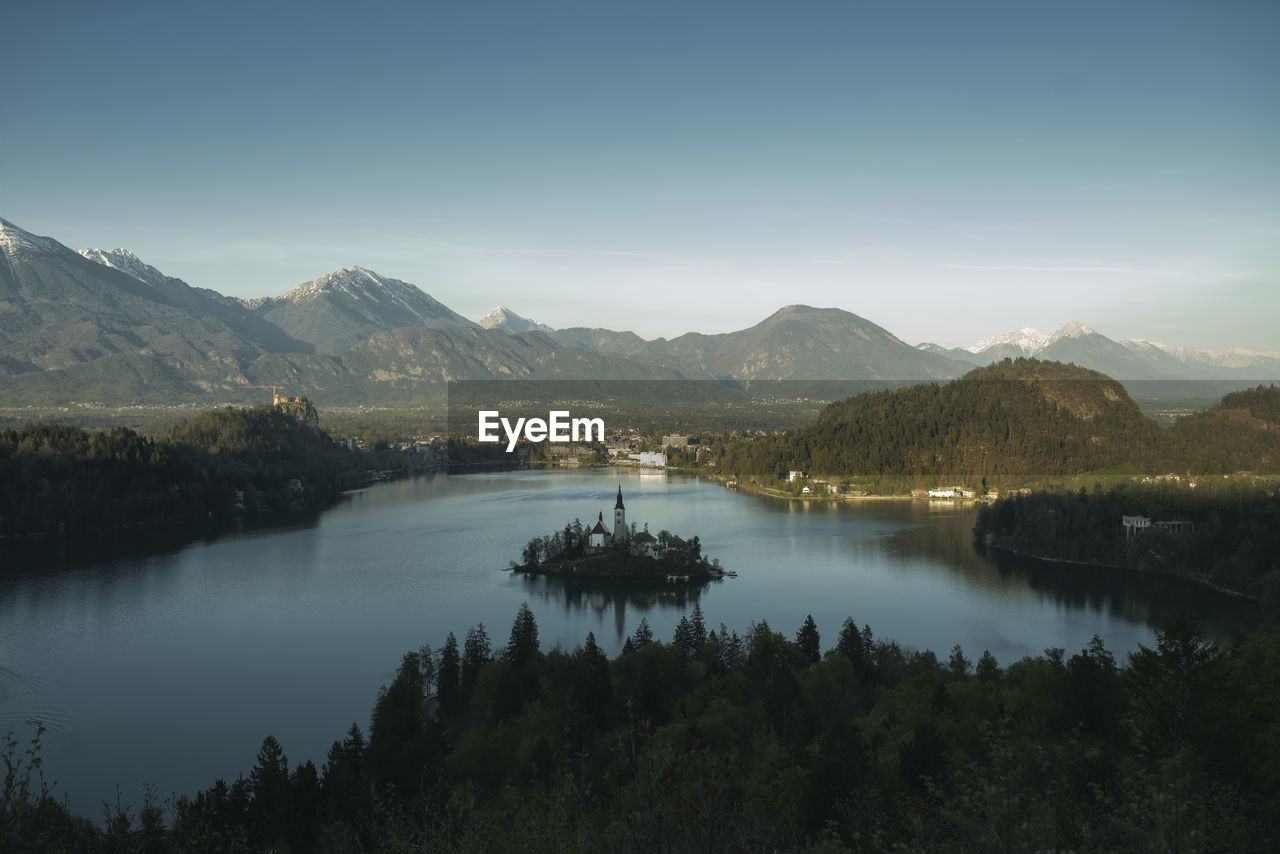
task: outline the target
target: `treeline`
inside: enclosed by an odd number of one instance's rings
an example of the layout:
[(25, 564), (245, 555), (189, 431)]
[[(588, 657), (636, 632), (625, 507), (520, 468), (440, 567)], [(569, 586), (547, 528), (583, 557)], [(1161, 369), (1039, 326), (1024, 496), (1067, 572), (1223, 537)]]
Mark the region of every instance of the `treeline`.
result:
[(404, 468), (406, 461), (401, 454), (364, 454), (345, 449), (308, 422), (274, 408), (263, 406), (249, 409), (225, 408), (206, 412), (157, 436), (143, 436), (124, 426), (101, 432), (60, 425), (36, 425), (0, 431), (0, 535), (69, 535), (130, 525), (180, 525), (238, 513), (280, 508), (292, 503), (322, 503), (332, 499), (340, 488), (358, 483), (365, 469)]
[[(1126, 482), (1104, 489), (1098, 485), (1075, 492), (1043, 493), (998, 501), (979, 510), (975, 530), (981, 541), (1044, 557), (1182, 574), (1263, 599), (1268, 610), (1280, 604), (1280, 498), (1273, 484), (1261, 485), (1246, 477), (1201, 480), (1196, 489), (1175, 482), (1153, 483)], [(1149, 529), (1127, 533), (1120, 522), (1125, 516), (1146, 516), (1153, 524)], [(1188, 522), (1191, 528), (1170, 532), (1154, 524), (1161, 521)]]
[(109, 811), (104, 829), (78, 821), (30, 776), (19, 755), (0, 800), (0, 845), (11, 851), (672, 851), (1251, 851), (1278, 850), (1280, 804), (1280, 631), (1249, 636), (1228, 649), (1206, 642), (1193, 620), (1177, 618), (1121, 665), (1098, 637), (1076, 652), (1054, 649), (1002, 666), (986, 651), (975, 658), (956, 645), (945, 658), (883, 640), (848, 618), (824, 653), (819, 628), (810, 617), (790, 638), (760, 621), (744, 633), (708, 628), (696, 606), (666, 644), (642, 621), (621, 655), (608, 660), (591, 635), (575, 650), (542, 650), (533, 614), (522, 605), (505, 646), (494, 647), (482, 625), (469, 630), (462, 647), (451, 633), (437, 655), (427, 648), (405, 656), (393, 681), (376, 698), (367, 736), (356, 724), (333, 745), (323, 765), (290, 762), (278, 741), (267, 737), (248, 776), (160, 807)]
[(1280, 429), (1280, 389), (1273, 384), (1265, 385), (1259, 384), (1257, 387), (1230, 393), (1224, 396), (1214, 408), (1218, 410), (1243, 411), (1256, 418), (1271, 425), (1273, 429)]
[[(716, 463), (718, 472), (765, 477), (766, 482), (782, 482), (790, 469), (824, 475), (905, 478), (944, 478), (950, 475), (1025, 480), (1129, 466), (1142, 471), (1212, 473), (1280, 469), (1280, 433), (1233, 419), (1223, 410), (1184, 417), (1167, 431), (1143, 415), (1118, 383), (1096, 372), (1052, 362), (1020, 358), (980, 368), (951, 383), (864, 393), (827, 407), (815, 424), (783, 434), (728, 443)], [(1266, 420), (1280, 404), (1280, 388), (1261, 388), (1234, 396), (1231, 404)]]

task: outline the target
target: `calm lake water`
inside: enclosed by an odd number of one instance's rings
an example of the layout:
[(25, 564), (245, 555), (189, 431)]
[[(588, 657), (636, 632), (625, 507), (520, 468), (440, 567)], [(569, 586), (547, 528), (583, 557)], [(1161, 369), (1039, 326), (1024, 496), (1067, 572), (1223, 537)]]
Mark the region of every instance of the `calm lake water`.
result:
[[(28, 738), (37, 719), (46, 723), (45, 770), (75, 812), (97, 818), (119, 784), (123, 800), (139, 806), (146, 783), (162, 798), (248, 773), (264, 735), (274, 734), (293, 763), (309, 758), (321, 765), (331, 743), (357, 721), (365, 731), (377, 688), (390, 680), (404, 652), (428, 643), (438, 650), (450, 630), (462, 640), (469, 626), (483, 622), (496, 646), (504, 644), (520, 602), (530, 602), (544, 648), (579, 645), (589, 631), (613, 655), (644, 616), (659, 637), (669, 641), (679, 617), (699, 602), (711, 627), (723, 622), (740, 633), (761, 617), (790, 637), (811, 612), (828, 648), (846, 615), (907, 646), (933, 649), (943, 657), (958, 642), (972, 660), (989, 649), (1002, 665), (1055, 645), (1076, 652), (1097, 632), (1118, 656), (1154, 640), (1151, 626), (1185, 607), (1223, 639), (1247, 626), (1254, 606), (1171, 578), (1046, 564), (979, 552), (972, 543), (973, 509), (928, 502), (795, 503), (738, 494), (689, 476), (592, 470), (422, 477), (358, 492), (311, 522), (272, 530), (234, 532), (163, 554), (98, 560), (54, 569), (8, 563), (0, 574), (0, 731)], [(694, 589), (658, 583), (563, 582), (502, 572), (530, 537), (611, 511), (621, 482), (629, 520), (703, 539), (704, 551), (741, 575)]]

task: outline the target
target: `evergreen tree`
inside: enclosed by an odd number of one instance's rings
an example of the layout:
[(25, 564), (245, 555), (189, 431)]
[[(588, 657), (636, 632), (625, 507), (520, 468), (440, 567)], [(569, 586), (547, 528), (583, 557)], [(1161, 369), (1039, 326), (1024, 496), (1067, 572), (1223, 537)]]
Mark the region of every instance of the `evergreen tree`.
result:
[(705, 622), (703, 613), (699, 603), (695, 602), (691, 617), (691, 622), (696, 645), (695, 654), (700, 653), (702, 646), (708, 641), (708, 633)]
[(716, 665), (719, 671), (728, 673), (740, 669), (746, 661), (746, 645), (741, 637), (734, 631), (730, 631), (725, 624), (721, 623), (719, 636), (720, 640), (720, 647), (717, 658)]
[(653, 640), (653, 633), (646, 619), (643, 616), (631, 639), (633, 642), (633, 648), (636, 649), (642, 648)]
[(424, 644), (418, 651), (418, 660), (425, 692), (430, 694), (435, 686), (437, 675), (437, 661), (430, 644)]
[(821, 657), (820, 636), (815, 621), (810, 613), (800, 628), (797, 632), (795, 642), (801, 651), (810, 662), (817, 663)]
[(251, 795), (250, 814), (251, 835), (257, 844), (265, 847), (285, 840), (288, 830), (289, 794), (289, 782), (288, 761), (278, 740), (269, 735), (264, 739), (249, 778)]
[(448, 712), (453, 711), (457, 700), (460, 682), (460, 656), (456, 636), (451, 631), (447, 637), (440, 658), (437, 676), (437, 695), (442, 709)]
[(523, 602), (513, 623), (508, 643), (505, 652), (505, 658), (508, 665), (513, 668), (522, 668), (539, 649), (538, 631), (535, 619), (527, 603)]
[(323, 770), (322, 789), (328, 815), (351, 821), (363, 812), (367, 804), (368, 787), (364, 784), (366, 744), (364, 736), (357, 723), (353, 722), (345, 739), (334, 742), (329, 751)]
[(979, 680), (985, 683), (991, 683), (997, 681), (1000, 675), (999, 665), (993, 655), (985, 649), (976, 666), (976, 675)]
[(491, 645), (483, 623), (479, 623), (476, 627), (470, 627), (465, 639), (461, 667), (461, 690), (463, 695), (469, 697), (474, 688), (476, 679), (482, 666), (492, 659)]
[(688, 658), (693, 658), (697, 651), (697, 643), (692, 625), (686, 617), (682, 615), (676, 628), (673, 640), (674, 645), (684, 650)]
[(865, 665), (868, 651), (865, 647), (863, 637), (852, 617), (846, 617), (841, 628), (835, 649), (850, 660), (855, 666), (855, 671)]

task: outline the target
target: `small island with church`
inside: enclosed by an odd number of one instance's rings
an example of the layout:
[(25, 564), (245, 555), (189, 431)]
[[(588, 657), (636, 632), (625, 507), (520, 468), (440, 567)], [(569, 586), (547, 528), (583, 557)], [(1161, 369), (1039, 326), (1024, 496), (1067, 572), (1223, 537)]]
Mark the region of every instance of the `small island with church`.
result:
[(549, 535), (533, 537), (524, 547), (519, 565), (513, 562), (511, 569), (516, 572), (579, 578), (641, 578), (680, 582), (703, 581), (737, 576), (736, 572), (723, 570), (718, 560), (710, 560), (702, 554), (699, 536), (686, 540), (663, 529), (656, 537), (649, 532), (647, 522), (640, 531), (633, 522), (628, 528), (621, 487), (619, 485), (611, 529), (604, 523), (602, 510), (590, 528), (577, 519)]

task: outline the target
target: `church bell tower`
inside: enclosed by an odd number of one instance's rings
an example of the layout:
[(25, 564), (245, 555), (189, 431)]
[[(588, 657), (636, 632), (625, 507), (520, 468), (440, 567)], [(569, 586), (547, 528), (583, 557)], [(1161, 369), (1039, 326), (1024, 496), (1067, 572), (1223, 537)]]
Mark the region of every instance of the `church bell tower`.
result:
[(625, 519), (625, 509), (620, 484), (614, 510), (614, 519), (613, 542), (620, 545), (628, 540), (628, 534)]

